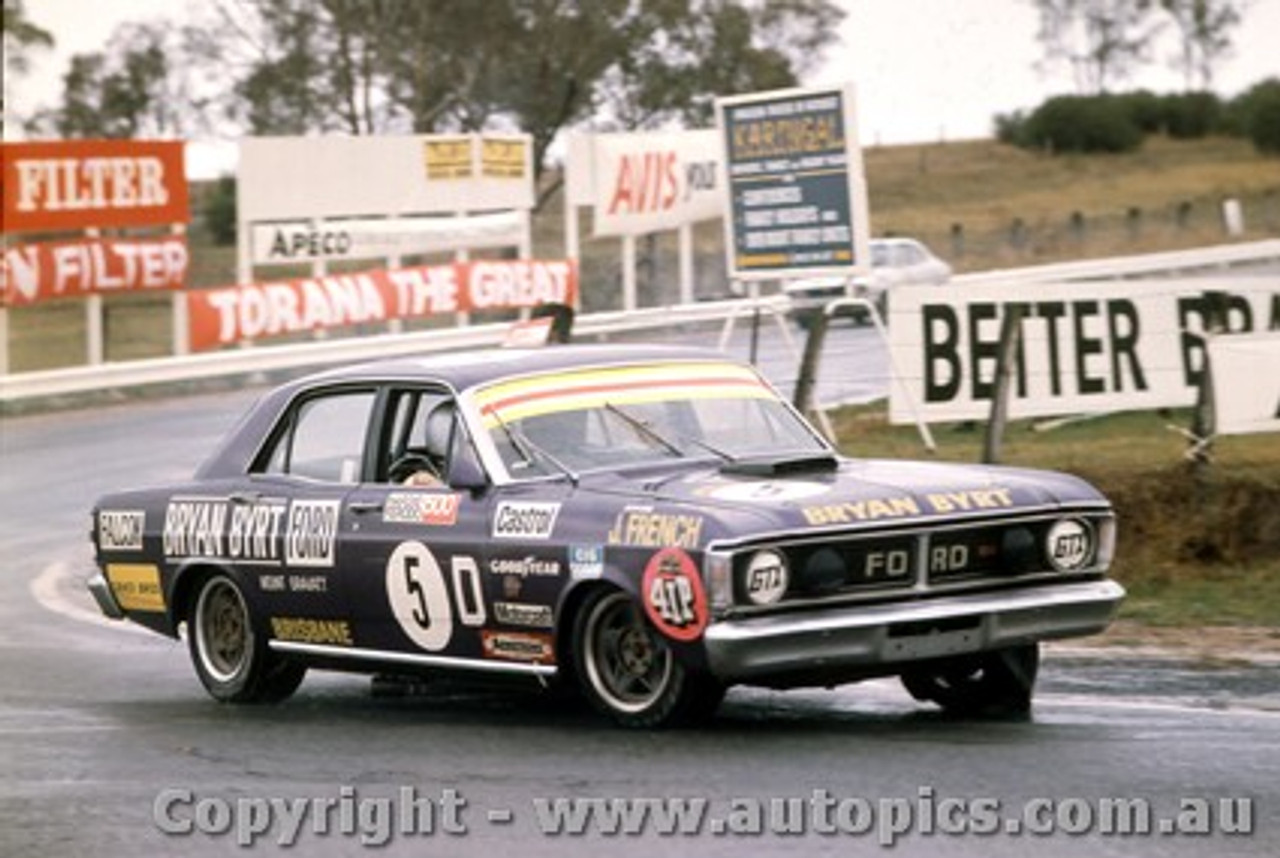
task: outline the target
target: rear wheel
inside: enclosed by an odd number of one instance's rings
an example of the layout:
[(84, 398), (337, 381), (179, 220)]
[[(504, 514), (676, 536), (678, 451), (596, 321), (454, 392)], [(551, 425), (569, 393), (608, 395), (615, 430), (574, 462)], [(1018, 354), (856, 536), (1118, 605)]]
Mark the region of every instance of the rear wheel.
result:
[(222, 702), (247, 703), (269, 703), (284, 700), (296, 690), (305, 675), (305, 667), (277, 657), (268, 649), (264, 640), (255, 633), (244, 596), (237, 582), (225, 573), (215, 573), (199, 584), (188, 618), (188, 643), (196, 673), (211, 696)]
[(589, 596), (576, 615), (574, 635), (574, 655), (579, 684), (593, 707), (625, 726), (647, 728), (702, 721), (711, 717), (723, 698), (725, 687), (708, 674), (687, 669), (676, 658), (667, 643), (646, 619), (642, 610), (628, 594), (618, 589), (602, 589)]
[(937, 703), (946, 711), (964, 715), (1017, 715), (1029, 712), (1039, 663), (1039, 646), (1035, 643), (1021, 646), (952, 659), (925, 668), (904, 673), (901, 678), (904, 686), (915, 699)]

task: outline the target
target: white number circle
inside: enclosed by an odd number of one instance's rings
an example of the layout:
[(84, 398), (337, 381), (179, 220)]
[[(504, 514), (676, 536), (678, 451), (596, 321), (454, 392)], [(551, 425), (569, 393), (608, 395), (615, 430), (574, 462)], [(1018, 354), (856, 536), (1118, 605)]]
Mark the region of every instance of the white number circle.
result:
[(400, 544), (391, 555), (386, 570), (386, 588), (392, 612), (408, 637), (421, 648), (430, 651), (441, 651), (447, 646), (452, 636), (454, 624), (443, 572), (434, 556), (424, 543), (410, 541)]

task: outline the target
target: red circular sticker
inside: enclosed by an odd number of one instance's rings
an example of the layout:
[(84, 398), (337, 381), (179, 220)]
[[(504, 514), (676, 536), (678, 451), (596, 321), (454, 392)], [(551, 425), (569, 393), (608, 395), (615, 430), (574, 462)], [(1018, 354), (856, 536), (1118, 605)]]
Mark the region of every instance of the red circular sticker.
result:
[(642, 582), (642, 599), (647, 616), (664, 635), (679, 641), (692, 641), (700, 638), (710, 621), (706, 594), (695, 564), (688, 554), (677, 548), (666, 548), (654, 555), (647, 564)]

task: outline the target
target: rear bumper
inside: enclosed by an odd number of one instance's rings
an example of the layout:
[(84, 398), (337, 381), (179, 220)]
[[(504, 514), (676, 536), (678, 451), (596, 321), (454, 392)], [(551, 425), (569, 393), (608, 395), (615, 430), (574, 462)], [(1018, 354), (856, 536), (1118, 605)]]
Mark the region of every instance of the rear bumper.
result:
[(94, 598), (99, 608), (104, 615), (112, 619), (123, 619), (125, 614), (115, 597), (109, 582), (101, 571), (97, 571), (87, 580), (87, 588)]
[(865, 606), (849, 606), (800, 614), (733, 619), (712, 623), (703, 638), (711, 672), (727, 682), (785, 678), (789, 674), (865, 669), (993, 649), (1045, 640), (1094, 634), (1106, 629), (1126, 591), (1114, 581), (1095, 581), (1024, 590), (942, 597), (918, 602)]

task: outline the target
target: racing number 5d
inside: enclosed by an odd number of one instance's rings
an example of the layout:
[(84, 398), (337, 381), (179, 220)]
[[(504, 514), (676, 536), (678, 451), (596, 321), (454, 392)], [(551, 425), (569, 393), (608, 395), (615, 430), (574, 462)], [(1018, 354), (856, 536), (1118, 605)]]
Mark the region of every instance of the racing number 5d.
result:
[(447, 647), (453, 635), (455, 615), (465, 627), (477, 627), (485, 624), (486, 616), (479, 566), (473, 558), (461, 555), (451, 558), (449, 588), (446, 584), (444, 573), (432, 552), (421, 542), (409, 541), (398, 545), (388, 560), (385, 579), (388, 597), (393, 613), (406, 635), (422, 648), (431, 651), (440, 651)]

